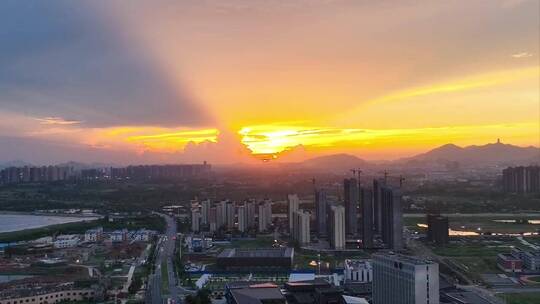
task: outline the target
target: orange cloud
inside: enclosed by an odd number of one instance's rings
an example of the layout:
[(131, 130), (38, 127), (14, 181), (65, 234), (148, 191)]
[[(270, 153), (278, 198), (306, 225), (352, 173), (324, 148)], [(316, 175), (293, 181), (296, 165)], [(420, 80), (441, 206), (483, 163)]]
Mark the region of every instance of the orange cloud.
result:
[[(442, 144), (450, 143), (463, 144), (474, 144), (480, 142), (492, 140), (499, 137), (527, 144), (527, 139), (538, 135), (538, 122), (529, 122), (527, 123), (480, 125), (466, 125), (431, 128), (375, 129), (345, 129), (325, 127), (271, 125), (261, 125), (245, 127), (240, 130), (241, 140), (255, 155), (262, 155), (266, 157), (277, 157), (281, 153), (290, 151), (296, 147), (300, 146), (307, 150), (336, 152), (337, 151), (370, 151), (379, 153), (399, 150), (403, 148), (420, 151)], [(471, 138), (471, 134), (475, 134), (475, 138)]]
[(44, 117), (42, 118), (37, 118), (36, 120), (45, 125), (74, 125), (82, 123), (80, 122), (82, 121), (72, 120), (68, 120), (61, 117)]

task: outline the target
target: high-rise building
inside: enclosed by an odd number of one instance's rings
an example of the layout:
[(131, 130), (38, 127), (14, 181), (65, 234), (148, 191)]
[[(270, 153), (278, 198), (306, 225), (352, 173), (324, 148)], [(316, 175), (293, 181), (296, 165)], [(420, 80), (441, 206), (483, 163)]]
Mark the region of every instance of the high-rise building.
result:
[(191, 230), (194, 232), (199, 232), (200, 230), (201, 217), (201, 213), (199, 209), (197, 208), (195, 208), (191, 210)]
[(438, 264), (430, 261), (422, 260), (407, 256), (392, 254), (375, 254), (373, 261), (373, 304), (439, 304), (439, 269)]
[(240, 232), (244, 232), (248, 230), (247, 219), (247, 208), (244, 204), (244, 206), (239, 206), (238, 209), (238, 229)]
[(382, 215), (381, 198), (382, 194), (381, 193), (381, 189), (385, 184), (384, 180), (380, 179), (374, 179), (373, 182), (373, 206), (372, 210), (373, 214), (373, 228), (376, 233), (380, 234), (382, 231)]
[(209, 230), (210, 232), (214, 232), (217, 231), (218, 227), (217, 222), (217, 208), (215, 207), (211, 207), (209, 208), (208, 217), (208, 224)]
[(373, 203), (373, 192), (371, 189), (361, 188), (361, 207), (362, 213), (361, 211), (362, 217), (362, 240), (363, 248), (373, 248), (373, 207), (372, 209)]
[(316, 222), (316, 229), (319, 236), (326, 235), (327, 231), (327, 197), (325, 189), (319, 189), (315, 191), (315, 200)]
[(291, 235), (296, 242), (301, 246), (306, 245), (310, 243), (310, 212), (299, 210), (293, 213), (293, 228), (291, 231)]
[(358, 218), (359, 194), (359, 185), (357, 179), (353, 178), (348, 179), (344, 179), (344, 198), (346, 218), (346, 233), (350, 235), (356, 235), (358, 230), (357, 226)]
[(230, 201), (229, 200), (226, 204), (226, 228), (230, 230), (234, 228), (235, 224), (235, 215), (236, 217), (235, 207), (234, 203)]
[(217, 229), (221, 229), (222, 228), (226, 225), (227, 221), (226, 208), (227, 201), (222, 201), (216, 204), (216, 221)]
[(297, 194), (289, 194), (287, 198), (288, 200), (288, 213), (289, 227), (289, 231), (292, 235), (293, 227), (294, 214), (299, 208), (299, 204), (300, 202)]
[(259, 205), (258, 214), (258, 220), (259, 220), (258, 224), (259, 232), (267, 232), (272, 222), (272, 204), (270, 200), (264, 200), (266, 201), (260, 203)]
[(253, 201), (249, 201), (247, 202), (246, 202), (247, 222), (247, 227), (252, 228), (256, 227), (256, 221), (255, 221), (257, 210), (257, 204)]
[(402, 217), (401, 194), (400, 190), (387, 186), (381, 187), (381, 220), (382, 228), (381, 235), (383, 241), (388, 248), (394, 250), (401, 250), (403, 247), (403, 221)]
[(503, 191), (511, 193), (540, 193), (540, 166), (529, 166), (525, 167), (521, 166), (519, 167), (510, 167), (503, 170)]
[(211, 204), (210, 200), (206, 200), (202, 202), (201, 207), (201, 224), (206, 225), (208, 224), (208, 215)]
[(335, 205), (330, 208), (329, 221), (329, 226), (330, 230), (329, 241), (333, 249), (340, 250), (345, 248), (345, 242), (346, 238), (345, 229), (345, 208), (342, 206)]
[(449, 221), (448, 217), (443, 216), (436, 214), (427, 214), (427, 223), (428, 227), (427, 234), (427, 240), (434, 243), (438, 245), (443, 245), (448, 244), (449, 238)]

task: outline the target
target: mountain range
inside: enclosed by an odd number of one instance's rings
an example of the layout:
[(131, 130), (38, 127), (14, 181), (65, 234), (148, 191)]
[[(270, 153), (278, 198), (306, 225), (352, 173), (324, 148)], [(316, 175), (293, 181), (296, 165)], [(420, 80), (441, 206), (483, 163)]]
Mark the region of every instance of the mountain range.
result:
[[(531, 146), (527, 147), (522, 147), (509, 144), (505, 144), (498, 141), (495, 143), (491, 143), (484, 145), (474, 145), (463, 147), (452, 144), (447, 144), (414, 156), (400, 159), (386, 163), (386, 165), (401, 165), (426, 166), (434, 164), (443, 164), (451, 162), (457, 162), (463, 165), (495, 165), (508, 166), (519, 165), (540, 164), (540, 148)], [(347, 171), (353, 168), (365, 168), (378, 165), (376, 162), (369, 162), (353, 155), (347, 154), (332, 154), (308, 159), (298, 163), (288, 163), (296, 167), (315, 170)], [(72, 167), (76, 169), (97, 168), (114, 166), (113, 164), (93, 163), (89, 164), (76, 162), (68, 162), (59, 165)], [(0, 164), (0, 169), (13, 166), (18, 167), (31, 166), (31, 164), (18, 160)]]
[[(523, 147), (507, 144), (499, 142), (482, 145), (475, 145), (462, 147), (452, 144), (447, 144), (418, 155), (393, 161), (392, 164), (399, 165), (420, 165), (443, 164), (451, 162), (457, 162), (463, 165), (497, 165), (508, 166), (519, 165), (540, 164), (540, 149), (536, 147)], [(336, 171), (341, 171), (353, 168), (363, 168), (368, 167), (374, 164), (352, 155), (344, 154), (335, 154), (326, 156), (318, 157), (306, 160), (301, 163), (302, 167), (313, 169), (333, 169)]]
[(533, 163), (540, 163), (540, 149), (535, 147), (522, 147), (508, 144), (504, 144), (499, 141), (498, 142), (479, 146), (475, 145), (464, 147), (460, 147), (453, 144), (447, 144), (424, 153), (409, 158), (403, 159), (404, 161), (425, 162), (445, 162), (449, 161), (467, 164), (490, 164), (513, 165), (517, 165)]

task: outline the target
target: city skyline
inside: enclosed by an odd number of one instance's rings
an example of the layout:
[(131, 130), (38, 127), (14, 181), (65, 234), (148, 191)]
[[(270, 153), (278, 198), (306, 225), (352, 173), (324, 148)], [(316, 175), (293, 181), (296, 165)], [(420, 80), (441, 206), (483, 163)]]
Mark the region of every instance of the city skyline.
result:
[(0, 35), (3, 41), (0, 52), (0, 161), (21, 160), (39, 164), (71, 160), (89, 162), (144, 163), (208, 162), (215, 163), (260, 163), (261, 159), (298, 161), (322, 155), (346, 153), (370, 160), (393, 159), (415, 155), (448, 143), (463, 146), (493, 142), (499, 137), (506, 143), (522, 146), (540, 146), (540, 110), (539, 3), (535, 1), (477, 1), (466, 3), (433, 2), (426, 4), (407, 2), (306, 1), (302, 0), (273, 2), (236, 0), (226, 4), (215, 1), (186, 1), (181, 3), (125, 2), (58, 1), (53, 3), (0, 3)]

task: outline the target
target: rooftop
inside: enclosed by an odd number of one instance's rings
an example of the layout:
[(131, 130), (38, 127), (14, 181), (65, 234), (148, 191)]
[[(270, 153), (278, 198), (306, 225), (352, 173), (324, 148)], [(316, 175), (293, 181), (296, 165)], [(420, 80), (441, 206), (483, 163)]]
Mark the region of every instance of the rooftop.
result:
[(346, 259), (345, 262), (346, 267), (354, 268), (355, 269), (359, 269), (372, 268), (371, 263), (371, 261), (367, 259), (357, 260), (352, 260)]
[(373, 255), (374, 259), (374, 260), (381, 259), (388, 260), (416, 265), (429, 265), (438, 264), (433, 261), (426, 259), (422, 259), (405, 255), (392, 253), (379, 253), (381, 254), (377, 254)]
[(281, 301), (285, 304), (285, 298), (280, 289), (276, 285), (267, 283), (267, 284), (250, 285), (250, 286), (235, 288), (230, 289), (231, 296), (235, 299), (237, 303), (248, 304), (259, 304), (264, 303), (269, 300), (272, 300), (274, 304), (274, 301)]
[(253, 249), (241, 249), (233, 248), (231, 249), (226, 249), (221, 252), (218, 256), (218, 258), (237, 258), (241, 257), (241, 258), (264, 257), (272, 258), (283, 257), (291, 257), (294, 251), (294, 248), (269, 248), (259, 249), (261, 248)]
[(498, 257), (506, 261), (515, 261), (520, 260), (520, 259), (512, 254), (508, 253), (501, 253), (497, 255), (499, 256)]

